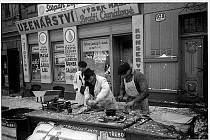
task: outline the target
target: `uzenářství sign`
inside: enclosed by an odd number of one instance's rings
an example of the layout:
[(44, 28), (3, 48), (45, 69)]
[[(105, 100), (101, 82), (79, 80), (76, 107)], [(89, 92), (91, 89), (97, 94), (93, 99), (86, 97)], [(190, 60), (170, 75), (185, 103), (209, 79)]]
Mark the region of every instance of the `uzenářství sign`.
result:
[(105, 3), (103, 4), (95, 4), (82, 7), (53, 14), (41, 16), (39, 17), (30, 18), (25, 20), (17, 21), (16, 24), (18, 30), (20, 34), (25, 34), (34, 32), (50, 30), (59, 28), (63, 28), (71, 26), (85, 24), (97, 22), (110, 20), (124, 17), (128, 17), (139, 13), (138, 4), (134, 4), (118, 3), (120, 4), (114, 3)]

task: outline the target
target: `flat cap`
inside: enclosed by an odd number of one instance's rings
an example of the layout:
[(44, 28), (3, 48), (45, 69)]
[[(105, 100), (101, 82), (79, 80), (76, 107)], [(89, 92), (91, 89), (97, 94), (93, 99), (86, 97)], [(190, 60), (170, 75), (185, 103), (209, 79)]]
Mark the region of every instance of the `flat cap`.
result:
[(118, 69), (118, 75), (122, 75), (126, 74), (127, 71), (131, 68), (129, 64), (126, 62), (125, 61), (122, 65), (121, 63)]

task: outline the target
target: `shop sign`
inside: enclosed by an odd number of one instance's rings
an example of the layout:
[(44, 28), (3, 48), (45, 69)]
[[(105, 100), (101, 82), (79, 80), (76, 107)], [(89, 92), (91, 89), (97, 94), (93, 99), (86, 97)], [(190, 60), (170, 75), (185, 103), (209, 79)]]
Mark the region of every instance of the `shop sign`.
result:
[(143, 32), (143, 15), (134, 15), (136, 16), (132, 16), (132, 30), (133, 46), (133, 68), (140, 71), (140, 72), (144, 73), (143, 64), (143, 35), (144, 37)]
[(99, 51), (108, 51), (109, 49), (109, 39), (107, 38), (102, 38), (104, 39), (100, 39), (84, 40), (83, 43), (83, 52)]
[(75, 73), (78, 71), (78, 48), (77, 35), (77, 31), (76, 26), (72, 26), (74, 27), (63, 28), (64, 44), (65, 61), (65, 74), (66, 84), (73, 84), (73, 81)]
[(71, 3), (67, 4), (61, 3), (59, 4), (39, 4), (37, 5), (38, 9), (38, 16), (40, 16), (52, 14), (60, 12), (62, 12), (73, 9), (89, 5), (91, 4), (79, 4)]
[(84, 24), (96, 22), (109, 20), (114, 19), (131, 16), (135, 14), (139, 13), (138, 6), (138, 4), (119, 3), (104, 3), (102, 4), (95, 4), (88, 6), (83, 7), (76, 9), (76, 12), (78, 16), (80, 23), (80, 24)]
[[(52, 14), (48, 15), (45, 15), (28, 19), (19, 21), (16, 22), (16, 26), (20, 34), (25, 34), (40, 31), (57, 29), (58, 28), (63, 28), (77, 25), (91, 23), (109, 20), (125, 17), (131, 16), (139, 13), (138, 4), (116, 3), (105, 3), (101, 4), (94, 4), (78, 8)], [(57, 8), (54, 7), (50, 9), (54, 10), (53, 11)], [(58, 5), (62, 7), (62, 4)]]
[(100, 140), (125, 140), (125, 132), (118, 130), (112, 130), (106, 129), (108, 130), (102, 130), (90, 127), (84, 127), (77, 125), (79, 126), (67, 125), (63, 125), (64, 128), (70, 129), (76, 131), (80, 131), (87, 132), (92, 134), (96, 134), (96, 138)]
[(156, 22), (160, 22), (164, 20), (165, 20), (166, 17), (165, 13), (159, 13), (155, 15), (155, 20)]
[(77, 17), (75, 11), (76, 10), (67, 10), (69, 11), (54, 14), (37, 17), (32, 18), (24, 20), (18, 21), (16, 22), (16, 26), (20, 34), (24, 34), (29, 33), (40, 31), (56, 29), (56, 28), (60, 28), (70, 26), (72, 26), (78, 23)]
[(49, 36), (47, 31), (41, 31), (43, 32), (38, 32), (39, 47), (40, 61), (41, 78), (41, 83), (50, 83), (52, 82), (51, 71), (50, 55), (49, 44)]
[(125, 140), (125, 133), (120, 131), (106, 130), (108, 131), (99, 131), (99, 135), (98, 138), (101, 140)]
[(29, 67), (29, 61), (28, 57), (29, 59), (28, 54), (28, 46), (27, 39), (26, 35), (21, 35), (21, 39), (22, 53), (23, 65), (24, 79), (25, 82), (30, 82)]

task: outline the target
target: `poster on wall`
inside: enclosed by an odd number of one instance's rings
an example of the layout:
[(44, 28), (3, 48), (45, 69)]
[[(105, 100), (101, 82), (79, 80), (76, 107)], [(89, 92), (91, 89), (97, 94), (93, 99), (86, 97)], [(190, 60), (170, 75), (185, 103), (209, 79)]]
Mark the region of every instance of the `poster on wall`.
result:
[(50, 83), (52, 82), (51, 71), (50, 55), (49, 44), (49, 36), (47, 31), (41, 31), (43, 32), (38, 32), (39, 47), (40, 61), (41, 78), (41, 83)]
[(143, 73), (144, 73), (143, 58), (143, 35), (144, 37), (143, 32), (143, 15), (134, 15), (136, 16), (132, 16), (132, 31), (133, 47), (133, 69), (138, 70)]
[(22, 59), (23, 63), (22, 61), (23, 66), (24, 80), (26, 82), (30, 82), (29, 67), (28, 51), (28, 47), (26, 34), (22, 35), (21, 34), (21, 39), (22, 53), (22, 57), (23, 61)]
[(83, 58), (85, 62), (87, 62), (88, 67), (93, 70), (98, 75), (106, 77), (108, 82), (110, 82), (109, 83), (111, 87), (111, 79), (109, 54), (109, 50), (110, 46), (109, 42), (109, 38), (93, 38), (95, 39), (82, 40)]
[(74, 27), (63, 28), (64, 41), (64, 45), (65, 61), (65, 74), (66, 84), (73, 84), (73, 82), (74, 76), (78, 69), (78, 51), (77, 34), (77, 30), (76, 26), (72, 26)]
[(38, 46), (34, 45), (36, 46), (31, 46), (32, 51), (31, 52), (31, 59), (32, 73), (31, 72), (32, 76), (31, 75), (32, 79), (33, 80), (40, 80), (41, 78), (40, 69), (40, 65), (39, 50), (39, 46), (37, 45)]

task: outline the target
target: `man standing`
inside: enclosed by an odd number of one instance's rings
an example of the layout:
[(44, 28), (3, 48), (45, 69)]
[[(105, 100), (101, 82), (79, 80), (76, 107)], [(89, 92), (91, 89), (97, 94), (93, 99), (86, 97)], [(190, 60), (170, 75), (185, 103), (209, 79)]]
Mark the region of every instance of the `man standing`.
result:
[(85, 105), (90, 108), (95, 108), (93, 107), (104, 109), (117, 109), (117, 104), (113, 94), (107, 81), (106, 78), (95, 74), (94, 71), (88, 68), (84, 72), (86, 86), (85, 93)]
[(80, 70), (76, 72), (74, 78), (73, 83), (74, 89), (76, 92), (76, 97), (75, 99), (78, 104), (78, 106), (81, 105), (85, 104), (84, 103), (84, 94), (85, 84), (83, 72), (86, 70), (87, 64), (86, 62), (82, 61), (81, 60), (78, 64), (78, 69)]
[(133, 71), (129, 64), (126, 62), (122, 64), (121, 64), (118, 69), (118, 75), (121, 75), (121, 79), (120, 94), (120, 98), (122, 98), (125, 92), (127, 97), (127, 101), (126, 106), (129, 107), (136, 109), (140, 109), (141, 110), (145, 113), (149, 113), (148, 96), (149, 96), (148, 91), (148, 85), (146, 79), (142, 73), (138, 71)]

